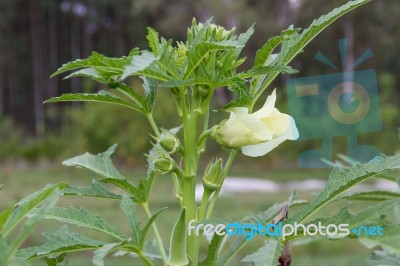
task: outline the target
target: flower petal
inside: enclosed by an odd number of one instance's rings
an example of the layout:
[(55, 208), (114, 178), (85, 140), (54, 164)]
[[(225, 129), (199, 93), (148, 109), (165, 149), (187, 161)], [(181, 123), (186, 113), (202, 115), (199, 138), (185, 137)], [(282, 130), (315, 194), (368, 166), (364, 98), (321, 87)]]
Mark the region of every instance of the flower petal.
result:
[(265, 103), (262, 108), (252, 114), (253, 115), (259, 119), (261, 119), (270, 115), (273, 111), (275, 107), (276, 97), (276, 88), (267, 98)]
[(242, 149), (242, 153), (247, 156), (253, 157), (257, 157), (262, 156), (266, 154), (288, 139), (293, 140), (297, 139), (299, 136), (299, 134), (293, 118), (290, 117), (290, 122), (291, 126), (289, 127), (288, 128), (284, 134), (278, 137), (266, 142), (254, 145), (243, 146), (241, 149)]
[(217, 132), (218, 137), (221, 143), (229, 147), (240, 147), (246, 145), (253, 144), (257, 144), (272, 139), (273, 135), (272, 133), (264, 123), (255, 117), (247, 114), (243, 112), (245, 110), (237, 110), (240, 108), (235, 108), (232, 112), (229, 119), (218, 127)]

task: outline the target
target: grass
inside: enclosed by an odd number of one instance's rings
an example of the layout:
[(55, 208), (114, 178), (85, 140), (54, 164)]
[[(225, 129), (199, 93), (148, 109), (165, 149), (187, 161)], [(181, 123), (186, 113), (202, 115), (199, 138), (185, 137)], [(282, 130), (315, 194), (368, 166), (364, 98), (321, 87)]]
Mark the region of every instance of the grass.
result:
[[(43, 187), (48, 183), (68, 182), (84, 186), (89, 186), (93, 176), (81, 170), (48, 165), (43, 167), (12, 167), (0, 169), (0, 183), (4, 184), (4, 188), (0, 193), (0, 211), (25, 196)], [(339, 240), (310, 243), (306, 245), (293, 247), (293, 266), (318, 265), (332, 266), (341, 265), (363, 265), (366, 258), (370, 252), (355, 240)], [(238, 219), (250, 213), (256, 213), (264, 210), (274, 203), (285, 201), (291, 192), (280, 193), (267, 194), (263, 193), (239, 194), (222, 197), (218, 203), (214, 213), (223, 218)], [(167, 247), (169, 242), (170, 231), (179, 212), (179, 207), (174, 197), (172, 182), (168, 176), (160, 176), (156, 181), (152, 194), (150, 206), (153, 213), (164, 207), (169, 207), (166, 211), (160, 215), (157, 224)], [(129, 230), (125, 222), (123, 215), (119, 210), (119, 201), (73, 197), (66, 197), (61, 200), (60, 205), (77, 207), (84, 206), (92, 212), (101, 214), (104, 219), (124, 233), (128, 234)], [(291, 180), (314, 178), (326, 179), (328, 175), (328, 170), (286, 169), (267, 170), (262, 167), (258, 168), (251, 167), (252, 176), (272, 179), (284, 182)], [(38, 228), (36, 233), (28, 239), (26, 245), (38, 245), (44, 242), (40, 232), (51, 232), (60, 227), (59, 223), (51, 221), (44, 221)], [(69, 256), (69, 265), (79, 266), (90, 265), (92, 252), (84, 252)], [(239, 263), (241, 257), (254, 251), (262, 244), (263, 240), (259, 238), (248, 243), (230, 265), (244, 265)], [(138, 260), (133, 261), (129, 258), (125, 257), (116, 258), (109, 256), (106, 265), (141, 265)], [(144, 171), (126, 169), (122, 171), (129, 179), (133, 180), (144, 175)], [(327, 215), (332, 215), (345, 204), (339, 202), (321, 211)], [(233, 168), (233, 175), (242, 176), (250, 169), (237, 167)], [(298, 191), (299, 198), (311, 199), (316, 196), (308, 192)], [(88, 236), (98, 239), (98, 234), (89, 231), (73, 228)], [(359, 209), (367, 205), (353, 204), (351, 209)], [(207, 244), (204, 240), (201, 253), (206, 253)], [(44, 265), (43, 261), (37, 260), (34, 265)]]

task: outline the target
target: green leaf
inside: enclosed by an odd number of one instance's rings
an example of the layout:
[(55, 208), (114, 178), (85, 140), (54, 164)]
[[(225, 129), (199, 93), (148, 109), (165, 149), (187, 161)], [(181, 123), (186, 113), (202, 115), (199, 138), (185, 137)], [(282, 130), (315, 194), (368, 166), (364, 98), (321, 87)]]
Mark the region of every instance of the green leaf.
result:
[(379, 251), (374, 251), (374, 252), (367, 260), (365, 266), (400, 266), (400, 258), (399, 254), (394, 253), (386, 251), (381, 251), (377, 250)]
[[(266, 223), (276, 217), (279, 212), (284, 208), (289, 208), (295, 206), (301, 205), (307, 202), (303, 200), (295, 200), (294, 198), (295, 194), (293, 192), (287, 201), (279, 203), (273, 205), (265, 211), (262, 212), (255, 217), (257, 221), (263, 221)], [(231, 245), (225, 253), (225, 254), (218, 259), (218, 266), (226, 265), (239, 251), (248, 241), (246, 240), (246, 236), (236, 236), (233, 241)], [(254, 216), (246, 216), (242, 221), (244, 222), (251, 221), (251, 219), (254, 219)]]
[(160, 50), (159, 43), (159, 36), (158, 32), (156, 32), (153, 28), (149, 27), (147, 27), (148, 33), (146, 37), (146, 38), (148, 41), (150, 47), (154, 55), (157, 56), (159, 55), (159, 48)]
[(108, 190), (108, 189), (101, 185), (100, 181), (94, 180), (92, 180), (92, 185), (89, 187), (82, 187), (71, 185), (70, 185), (62, 191), (63, 195), (80, 196), (97, 197), (102, 198), (117, 199), (121, 199), (121, 195), (116, 194)]
[(143, 237), (142, 235), (142, 231), (140, 225), (140, 221), (137, 214), (135, 205), (134, 203), (128, 196), (124, 195), (122, 198), (121, 204), (120, 206), (126, 217), (128, 222), (129, 227), (132, 233), (132, 239), (133, 243), (139, 247), (141, 245)]
[(76, 209), (73, 207), (62, 208), (58, 207), (49, 212), (46, 216), (46, 219), (51, 219), (59, 221), (65, 223), (72, 224), (77, 226), (86, 228), (107, 234), (121, 241), (125, 239), (119, 232), (106, 222), (97, 214), (91, 214), (89, 211), (82, 207), (80, 209)]
[(198, 265), (201, 266), (216, 265), (218, 257), (221, 244), (223, 242), (224, 236), (219, 236), (221, 235), (214, 234), (210, 244), (209, 243), (208, 249), (207, 256), (204, 261), (203, 261)]
[(155, 220), (158, 216), (162, 212), (166, 209), (168, 208), (166, 207), (163, 208), (151, 216), (150, 218), (142, 230), (141, 248), (142, 249), (145, 242), (145, 238), (151, 226), (154, 222)]
[(383, 231), (383, 235), (381, 237), (380, 235), (374, 236), (361, 236), (360, 238), (361, 243), (371, 249), (379, 246), (388, 251), (393, 252), (397, 254), (400, 254), (400, 225), (396, 225), (386, 226)]
[(70, 166), (74, 166), (79, 168), (83, 168), (89, 171), (99, 175), (105, 178), (109, 178), (118, 179), (122, 180), (125, 179), (118, 171), (114, 166), (110, 158), (110, 157), (115, 151), (117, 144), (113, 144), (107, 151), (97, 154), (98, 155), (93, 155), (87, 152), (81, 155), (68, 159), (63, 162), (63, 165)]
[[(300, 34), (293, 34), (282, 42), (282, 47), (277, 59), (276, 60), (277, 64), (287, 65), (298, 54), (303, 50), (305, 46), (327, 27), (339, 18), (347, 13), (352, 10), (360, 6), (369, 2), (371, 0), (357, 0), (353, 1), (350, 1), (342, 6), (334, 9), (334, 10), (327, 14), (322, 16), (318, 19), (314, 20), (312, 24)], [(258, 99), (263, 92), (268, 86), (276, 77), (279, 73), (275, 73), (268, 76), (264, 81), (260, 82), (254, 90), (252, 90), (252, 94), (254, 97), (254, 102)], [(260, 58), (258, 62), (262, 61)]]
[(244, 33), (240, 34), (238, 38), (237, 43), (238, 49), (237, 47), (236, 53), (239, 55), (246, 44), (252, 35), (253, 35), (254, 31), (254, 27), (255, 23), (253, 23), (249, 29)]
[(253, 266), (275, 266), (279, 264), (278, 262), (281, 252), (283, 248), (283, 242), (270, 238), (266, 244), (264, 246), (254, 253), (243, 258), (241, 262), (247, 262), (252, 263)]
[(207, 42), (203, 42), (199, 43), (193, 48), (188, 51), (187, 62), (187, 68), (183, 79), (187, 79), (209, 53), (213, 51), (223, 50), (236, 49), (238, 48), (236, 42), (226, 41), (222, 41), (224, 42), (213, 42), (215, 43)]
[(124, 242), (120, 242), (116, 243), (113, 243), (107, 244), (103, 246), (99, 249), (95, 250), (93, 260), (93, 264), (97, 266), (104, 266), (104, 258), (109, 254), (115, 249), (120, 246), (124, 244)]
[(26, 197), (15, 204), (15, 207), (11, 214), (8, 216), (3, 226), (2, 225), (1, 235), (5, 237), (23, 220), (30, 212), (45, 202), (54, 195), (59, 193), (58, 191), (66, 187), (65, 183), (54, 185), (48, 186), (43, 189), (32, 194)]
[(349, 200), (353, 200), (374, 201), (383, 201), (391, 199), (400, 199), (400, 193), (396, 192), (386, 191), (370, 191), (366, 192), (359, 192), (353, 193), (339, 197), (336, 199), (339, 200), (345, 199)]
[(143, 203), (147, 202), (150, 190), (154, 180), (154, 175), (152, 178), (144, 179), (139, 179), (139, 183), (138, 187), (136, 187), (129, 182), (129, 181), (125, 179), (123, 180), (111, 178), (107, 178), (99, 180), (99, 182), (110, 184), (112, 184), (124, 190), (130, 194), (130, 196), (132, 196), (136, 203)]
[(118, 80), (122, 73), (125, 65), (129, 64), (133, 57), (138, 54), (138, 50), (139, 49), (135, 48), (126, 56), (119, 58), (110, 58), (96, 52), (93, 52), (92, 55), (85, 59), (79, 59), (65, 64), (56, 71), (51, 77), (53, 77), (62, 73), (73, 70), (83, 68), (88, 68), (92, 70), (83, 71), (79, 72), (75, 72), (68, 77), (83, 75), (85, 75), (91, 78), (95, 77), (94, 79), (100, 78), (104, 81), (109, 81), (109, 82)]
[(129, 108), (139, 112), (144, 113), (142, 106), (135, 104), (117, 96), (107, 91), (102, 90), (96, 93), (70, 93), (64, 94), (58, 97), (54, 97), (50, 99), (45, 101), (44, 103), (67, 102), (77, 101), (84, 102), (97, 102), (101, 103), (114, 104)]
[(57, 188), (52, 195), (48, 198), (46, 200), (41, 206), (37, 208), (33, 214), (28, 218), (22, 227), (17, 234), (18, 235), (13, 236), (13, 240), (9, 244), (7, 248), (6, 255), (2, 259), (5, 263), (7, 265), (9, 261), (12, 261), (16, 252), (23, 243), (29, 236), (37, 225), (51, 209), (55, 206), (58, 201), (60, 194)]
[(296, 222), (300, 223), (324, 206), (333, 200), (346, 190), (363, 181), (374, 176), (381, 174), (389, 170), (400, 168), (400, 154), (389, 157), (379, 156), (367, 163), (356, 165), (349, 169), (345, 169), (335, 168), (331, 173), (324, 189), (315, 200), (311, 202), (298, 211), (288, 222), (292, 223)]
[(53, 233), (44, 233), (47, 242), (41, 246), (35, 247), (31, 247), (18, 251), (17, 256), (26, 259), (31, 259), (53, 255), (72, 252), (90, 250), (97, 249), (106, 244), (100, 241), (95, 240), (82, 236), (77, 233), (69, 232), (67, 224), (60, 228), (60, 229)]
[(400, 205), (400, 199), (389, 200), (380, 202), (379, 203), (366, 208), (360, 212), (353, 215), (348, 212), (347, 208), (343, 208), (335, 215), (331, 217), (327, 218), (326, 217), (318, 218), (306, 224), (317, 224), (320, 222), (325, 225), (332, 224), (339, 224), (344, 223), (349, 224), (350, 229), (359, 227), (360, 226), (364, 226), (375, 225), (382, 222), (382, 216), (387, 212), (392, 210), (394, 206)]
[(121, 77), (122, 80), (128, 77), (129, 76), (134, 75), (150, 66), (150, 65), (158, 59), (159, 58), (155, 57), (153, 53), (146, 51), (142, 51), (140, 55), (137, 55), (133, 56), (129, 65), (125, 66), (124, 70)]
[(123, 83), (118, 83), (114, 85), (120, 91), (129, 97), (136, 105), (140, 107), (140, 109), (144, 110), (145, 100), (132, 88), (128, 86)]
[(155, 103), (158, 85), (159, 85), (158, 81), (155, 79), (150, 78), (146, 77), (141, 77), (141, 78), (143, 81), (143, 88), (145, 92), (146, 98), (145, 103), (146, 101), (146, 104), (145, 109), (147, 113), (152, 113)]
[(240, 76), (238, 77), (245, 78), (249, 78), (262, 75), (274, 73), (282, 73), (291, 74), (299, 72), (289, 66), (279, 65), (275, 65), (273, 66), (269, 66), (259, 67), (253, 68), (246, 72), (238, 75)]
[(298, 28), (294, 29), (291, 25), (289, 28), (281, 32), (281, 34), (275, 37), (270, 38), (259, 50), (257, 50), (253, 66), (253, 68), (257, 68), (261, 67), (266, 66), (269, 58), (272, 53), (277, 46), (284, 40), (288, 38), (292, 35), (296, 33), (301, 29)]
[(65, 260), (67, 254), (65, 253), (61, 253), (61, 254), (54, 256), (45, 257), (44, 259), (47, 265), (50, 266), (67, 266), (68, 262), (68, 261)]

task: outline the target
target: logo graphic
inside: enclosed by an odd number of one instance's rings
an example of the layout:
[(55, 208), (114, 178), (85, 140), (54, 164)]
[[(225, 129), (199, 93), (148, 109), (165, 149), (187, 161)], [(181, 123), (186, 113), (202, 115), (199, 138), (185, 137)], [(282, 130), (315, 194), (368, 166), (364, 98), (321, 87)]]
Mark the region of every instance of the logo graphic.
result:
[[(322, 158), (333, 161), (333, 153), (332, 149), (333, 137), (344, 136), (347, 141), (347, 155), (362, 162), (367, 161), (379, 154), (379, 150), (369, 145), (362, 145), (358, 143), (358, 133), (377, 132), (382, 129), (376, 73), (373, 69), (348, 71), (339, 73), (289, 79), (286, 85), (290, 114), (295, 119), (300, 135), (299, 140), (321, 140), (320, 149), (303, 151), (300, 155), (298, 161), (300, 167), (307, 168), (323, 168), (329, 166), (322, 162)], [(347, 40), (339, 40), (340, 57), (344, 67), (346, 59)], [(369, 48), (358, 58), (352, 66), (352, 70), (373, 55)], [(315, 58), (325, 64), (337, 70), (339, 69), (322, 53), (318, 52)]]

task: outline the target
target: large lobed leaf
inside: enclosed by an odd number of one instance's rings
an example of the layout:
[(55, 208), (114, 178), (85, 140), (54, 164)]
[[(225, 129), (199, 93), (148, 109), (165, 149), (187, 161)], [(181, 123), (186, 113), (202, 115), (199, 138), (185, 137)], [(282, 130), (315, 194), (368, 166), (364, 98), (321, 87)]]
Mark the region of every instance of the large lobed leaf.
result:
[[(356, 1), (351, 1), (341, 6), (313, 21), (311, 25), (300, 34), (298, 34), (291, 32), (288, 38), (281, 40), (277, 39), (278, 44), (282, 40), (282, 47), (280, 52), (275, 62), (279, 65), (288, 65), (294, 57), (302, 51), (305, 46), (327, 27), (339, 18), (355, 8), (367, 3), (372, 0), (354, 0)], [(252, 91), (253, 98), (255, 102), (272, 81), (276, 78), (279, 73), (274, 73), (264, 78), (264, 81), (259, 83)], [(268, 46), (260, 50), (256, 65), (260, 65), (263, 61), (267, 60), (271, 52)], [(275, 46), (272, 44), (271, 48)]]
[(28, 196), (16, 203), (13, 210), (9, 209), (5, 211), (5, 215), (1, 215), (2, 219), (0, 221), (3, 224), (0, 224), (1, 231), (0, 232), (3, 237), (6, 237), (27, 215), (54, 195), (58, 193), (58, 191), (63, 189), (68, 185), (64, 184), (58, 184), (54, 185), (48, 186), (41, 190), (34, 193)]
[(106, 151), (102, 153), (95, 155), (88, 153), (88, 152), (78, 156), (68, 159), (63, 162), (63, 165), (70, 166), (74, 166), (79, 168), (83, 168), (101, 176), (105, 178), (119, 179), (121, 180), (125, 179), (118, 171), (114, 166), (110, 158), (110, 156), (114, 153), (117, 146), (118, 145), (114, 144)]
[(60, 229), (53, 233), (44, 233), (47, 242), (41, 246), (28, 248), (18, 251), (17, 256), (26, 259), (30, 259), (48, 256), (51, 255), (72, 252), (90, 250), (94, 250), (99, 248), (106, 244), (106, 243), (85, 237), (77, 233), (70, 232), (67, 225), (63, 225)]
[(268, 239), (268, 240), (264, 246), (254, 253), (247, 256), (243, 258), (241, 262), (249, 262), (253, 264), (255, 266), (275, 266), (279, 264), (278, 261), (280, 256), (283, 249), (283, 242), (273, 239)]
[(46, 219), (51, 219), (70, 224), (104, 233), (113, 237), (121, 241), (127, 239), (122, 235), (115, 229), (101, 218), (98, 214), (93, 214), (89, 212), (89, 211), (82, 207), (79, 209), (72, 207), (63, 208), (57, 207), (50, 212), (46, 215)]
[(365, 164), (358, 164), (349, 169), (334, 168), (331, 173), (324, 189), (315, 200), (305, 206), (296, 213), (293, 217), (288, 220), (289, 223), (302, 222), (325, 205), (333, 200), (346, 190), (359, 183), (367, 179), (383, 173), (389, 170), (398, 169), (400, 168), (400, 154), (389, 157), (379, 156)]
[(96, 102), (101, 103), (114, 104), (129, 108), (139, 112), (144, 113), (143, 106), (136, 103), (130, 102), (114, 94), (104, 90), (94, 93), (70, 93), (64, 94), (58, 97), (54, 97), (50, 99), (45, 101), (44, 103), (67, 102), (77, 101), (84, 102)]

